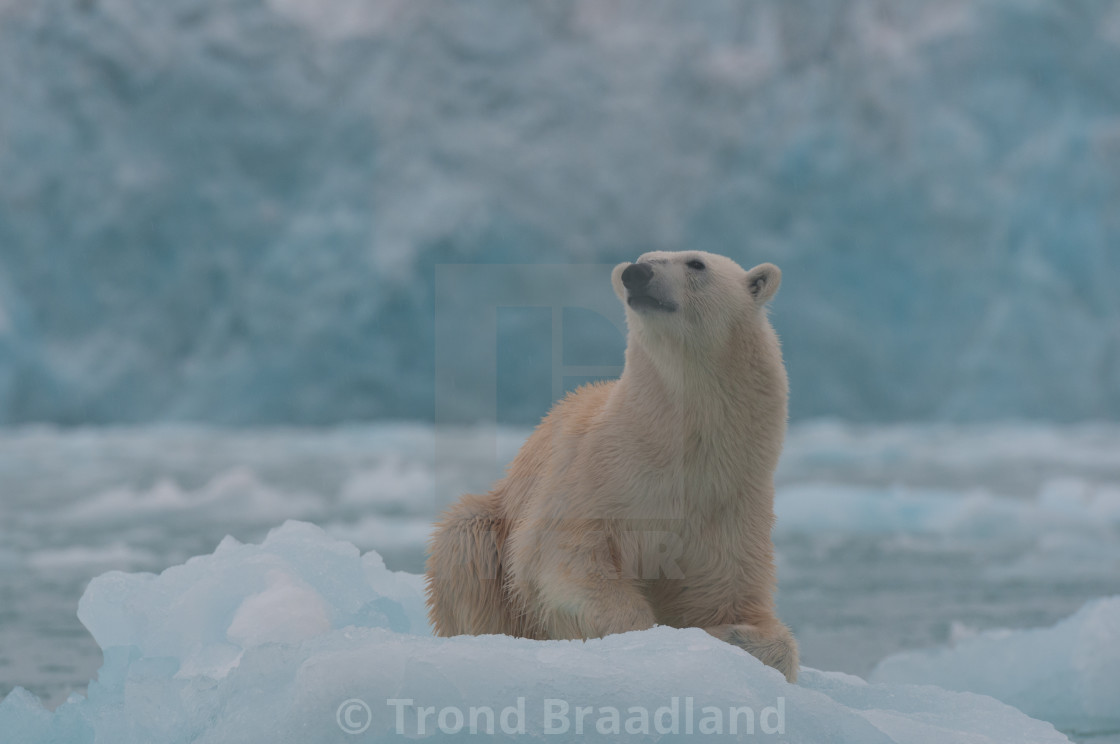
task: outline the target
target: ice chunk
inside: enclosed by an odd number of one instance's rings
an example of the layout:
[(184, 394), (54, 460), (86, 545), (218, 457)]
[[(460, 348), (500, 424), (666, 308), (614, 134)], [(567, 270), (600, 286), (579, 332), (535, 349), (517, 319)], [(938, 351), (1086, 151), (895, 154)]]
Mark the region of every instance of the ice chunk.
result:
[(331, 629), (355, 625), (390, 628), (399, 632), (428, 632), (417, 579), (388, 571), (374, 552), (363, 559), (353, 545), (327, 538), (321, 529), (305, 523), (290, 522), (271, 532), (261, 545), (243, 545), (228, 537), (212, 555), (193, 558), (183, 565), (170, 568), (159, 575), (111, 572), (94, 579), (79, 603), (79, 617), (102, 648), (135, 648), (142, 657), (170, 659), (193, 675), (226, 676), (242, 650), (271, 642), (294, 642), (319, 635)]
[(243, 647), (250, 647), (269, 642), (294, 642), (310, 638), (325, 632), (331, 628), (326, 608), (317, 592), (307, 583), (281, 571), (272, 571), (267, 575), (268, 588), (245, 599), (238, 608), (226, 636)]
[(0, 737), (21, 744), (136, 743), (187, 744), (338, 742), (357, 732), (379, 742), (492, 731), (495, 738), (612, 741), (631, 733), (637, 741), (693, 741), (707, 734), (769, 737), (788, 742), (928, 743), (1066, 742), (1054, 728), (989, 697), (918, 686), (873, 684), (847, 675), (804, 669), (800, 685), (789, 685), (778, 672), (698, 629), (657, 628), (588, 641), (534, 641), (501, 636), (438, 638), (431, 636), (424, 617), (420, 577), (388, 571), (375, 552), (360, 557), (355, 547), (332, 539), (312, 525), (288, 522), (256, 546), (227, 539), (211, 555), (196, 557), (159, 575), (110, 573), (93, 581), (80, 604), (80, 616), (104, 650), (104, 664), (86, 699), (76, 695), (51, 714), (29, 693), (17, 689), (0, 702)]
[(1084, 734), (1120, 731), (1120, 595), (1091, 601), (1070, 617), (1049, 628), (1011, 631), (996, 630), (964, 635), (949, 647), (895, 654), (881, 661), (870, 677), (874, 681), (891, 684), (930, 684), (953, 690), (975, 692), (994, 697), (1038, 718), (1050, 721), (1060, 728)]

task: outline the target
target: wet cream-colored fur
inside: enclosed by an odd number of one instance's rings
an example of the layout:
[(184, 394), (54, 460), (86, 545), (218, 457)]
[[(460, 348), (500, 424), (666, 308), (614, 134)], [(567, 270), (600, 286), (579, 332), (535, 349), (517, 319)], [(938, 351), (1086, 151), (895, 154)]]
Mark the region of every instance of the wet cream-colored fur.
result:
[(764, 307), (777, 291), (782, 274), (768, 263), (746, 271), (726, 257), (692, 251), (645, 253), (623, 283), (628, 263), (615, 268), (610, 278), (625, 307), (629, 334), (624, 371), (619, 380), (582, 387), (556, 404), (521, 449), (505, 476), (486, 495), (467, 495), (445, 513), (433, 536), (427, 570), (429, 616), (438, 635), (501, 633), (538, 639), (589, 638), (654, 626), (698, 627), (755, 655), (793, 681), (798, 671), (797, 646), (789, 630), (776, 616), (773, 599), (776, 584), (772, 542), (774, 475), (786, 429), (788, 385), (779, 345)]

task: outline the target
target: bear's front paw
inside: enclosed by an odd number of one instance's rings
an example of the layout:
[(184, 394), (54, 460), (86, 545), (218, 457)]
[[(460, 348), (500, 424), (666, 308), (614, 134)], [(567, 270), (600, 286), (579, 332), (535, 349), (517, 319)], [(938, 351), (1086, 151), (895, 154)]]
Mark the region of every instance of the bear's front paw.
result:
[(775, 622), (773, 626), (764, 629), (751, 624), (734, 624), (705, 629), (718, 638), (743, 649), (763, 662), (781, 672), (790, 683), (796, 682), (799, 665), (798, 648), (796, 642), (788, 628), (780, 622)]

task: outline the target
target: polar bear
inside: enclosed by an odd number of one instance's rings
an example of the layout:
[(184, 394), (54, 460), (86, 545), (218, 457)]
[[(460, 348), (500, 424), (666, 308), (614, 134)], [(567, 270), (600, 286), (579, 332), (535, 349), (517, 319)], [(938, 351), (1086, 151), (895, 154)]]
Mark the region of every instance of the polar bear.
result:
[(794, 682), (798, 669), (797, 645), (788, 628), (776, 617), (773, 596), (776, 586), (772, 539), (774, 476), (786, 430), (788, 384), (779, 344), (765, 309), (780, 285), (780, 269), (766, 262), (746, 272), (729, 258), (697, 251), (647, 253), (612, 270), (612, 286), (625, 306), (628, 334), (624, 371), (618, 380), (583, 386), (558, 402), (525, 443), (503, 478), (486, 495), (466, 495), (446, 512), (433, 533), (426, 575), (429, 616), (437, 635), (504, 634), (539, 639), (584, 639), (662, 625), (700, 628), (751, 653)]

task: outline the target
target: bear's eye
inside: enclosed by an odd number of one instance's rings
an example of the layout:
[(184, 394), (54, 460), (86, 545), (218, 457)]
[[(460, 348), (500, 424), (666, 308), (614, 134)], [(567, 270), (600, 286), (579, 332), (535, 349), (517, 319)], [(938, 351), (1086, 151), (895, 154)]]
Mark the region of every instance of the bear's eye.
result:
[(706, 268), (704, 263), (699, 260), (694, 259), (687, 262), (687, 266), (695, 270), (703, 270)]

